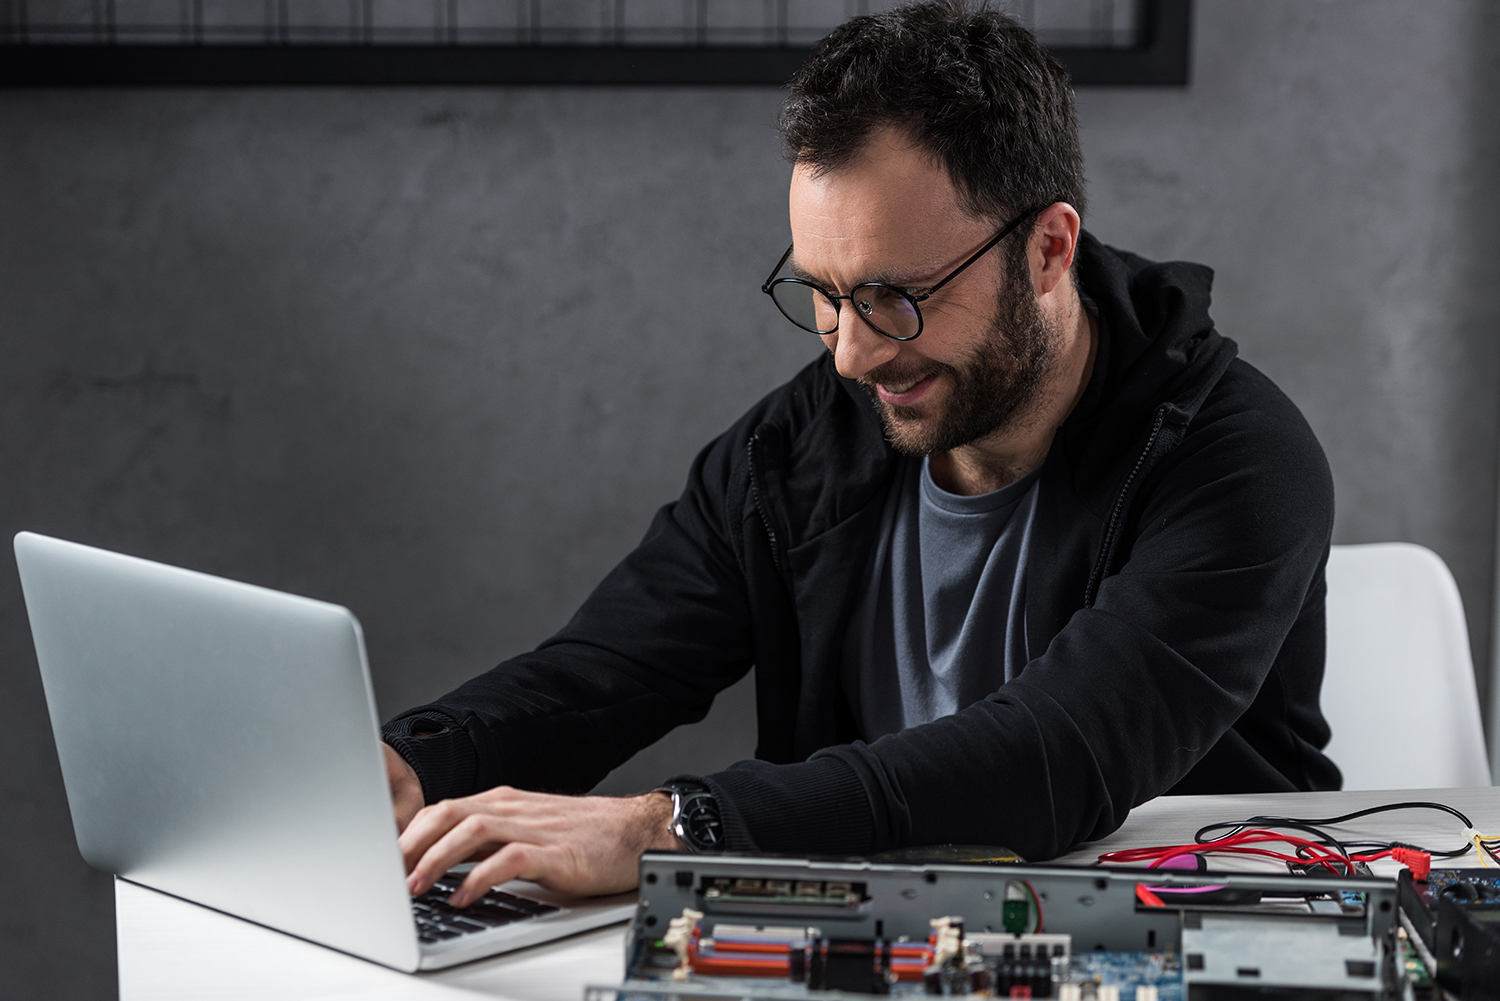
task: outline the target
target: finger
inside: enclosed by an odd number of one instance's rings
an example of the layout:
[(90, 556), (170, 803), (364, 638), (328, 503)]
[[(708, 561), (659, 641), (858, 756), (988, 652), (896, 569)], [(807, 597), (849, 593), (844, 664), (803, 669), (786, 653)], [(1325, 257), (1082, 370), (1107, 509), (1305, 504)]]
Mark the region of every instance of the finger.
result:
[(465, 907), (481, 897), (491, 888), (517, 878), (534, 879), (539, 875), (539, 857), (547, 854), (546, 849), (521, 842), (512, 842), (480, 861), (450, 897), (448, 902), (456, 907)]
[(419, 811), (399, 834), (398, 844), (406, 871), (410, 873), (416, 863), (432, 844), (457, 822), (453, 817), (454, 810), (452, 800), (443, 800)]
[(419, 811), (401, 834), (398, 841), (406, 870), (410, 874), (420, 861), (440, 839), (478, 810), (478, 804), (469, 799), (461, 800), (445, 800)]
[(483, 851), (487, 854), (505, 843), (501, 829), (504, 823), (496, 818), (480, 814), (471, 814), (436, 841), (413, 867), (408, 877), (408, 887), (412, 894), (422, 893), (454, 866)]
[(505, 786), (500, 786), (475, 795), (458, 799), (441, 801), (418, 811), (406, 829), (401, 832), (400, 843), (405, 867), (409, 873), (417, 861), (439, 838), (469, 815), (483, 813), (498, 816), (511, 816), (518, 801), (535, 794), (526, 794)]

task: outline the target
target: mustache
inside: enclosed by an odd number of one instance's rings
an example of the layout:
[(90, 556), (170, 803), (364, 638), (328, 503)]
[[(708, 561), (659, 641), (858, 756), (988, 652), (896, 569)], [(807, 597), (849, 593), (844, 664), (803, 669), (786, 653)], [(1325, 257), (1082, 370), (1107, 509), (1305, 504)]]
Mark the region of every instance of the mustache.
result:
[(873, 392), (877, 385), (884, 385), (914, 383), (940, 372), (950, 367), (940, 363), (930, 362), (924, 365), (912, 365), (889, 362), (858, 377), (856, 381), (867, 390)]

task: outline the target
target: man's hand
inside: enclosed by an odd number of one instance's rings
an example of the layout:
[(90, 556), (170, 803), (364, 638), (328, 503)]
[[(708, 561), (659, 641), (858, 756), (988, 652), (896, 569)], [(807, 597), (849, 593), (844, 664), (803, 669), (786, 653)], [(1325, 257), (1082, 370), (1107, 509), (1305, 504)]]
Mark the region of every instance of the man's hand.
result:
[(424, 805), (424, 795), (417, 775), (404, 758), (387, 744), (382, 744), (398, 831), (404, 831)]
[(412, 895), (424, 892), (451, 867), (466, 860), (478, 863), (449, 901), (456, 907), (467, 906), (491, 887), (513, 879), (530, 880), (557, 891), (581, 895), (596, 895), (626, 891), (637, 886), (640, 854), (649, 849), (681, 850), (681, 842), (666, 830), (671, 812), (670, 798), (657, 792), (630, 798), (559, 796), (528, 792), (502, 786), (464, 799), (446, 800), (420, 810), (399, 839)]

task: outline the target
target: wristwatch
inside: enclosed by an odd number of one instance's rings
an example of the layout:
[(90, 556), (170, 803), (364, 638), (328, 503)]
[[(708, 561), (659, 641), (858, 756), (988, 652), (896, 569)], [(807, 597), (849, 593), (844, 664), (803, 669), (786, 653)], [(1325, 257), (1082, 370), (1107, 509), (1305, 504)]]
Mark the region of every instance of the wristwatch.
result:
[(668, 783), (654, 791), (668, 793), (672, 800), (672, 812), (667, 829), (682, 841), (689, 851), (696, 853), (720, 853), (725, 849), (723, 826), (719, 805), (711, 792), (702, 783), (680, 781)]

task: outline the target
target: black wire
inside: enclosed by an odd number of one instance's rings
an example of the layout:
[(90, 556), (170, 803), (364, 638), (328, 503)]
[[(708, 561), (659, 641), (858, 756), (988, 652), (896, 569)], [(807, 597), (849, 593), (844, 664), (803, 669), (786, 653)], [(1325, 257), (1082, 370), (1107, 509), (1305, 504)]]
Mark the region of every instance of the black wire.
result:
[(1429, 802), (1401, 802), (1372, 807), (1329, 818), (1309, 819), (1274, 817), (1253, 817), (1246, 821), (1237, 823), (1224, 823), (1209, 825), (1202, 830), (1209, 830), (1220, 827), (1234, 827), (1243, 828), (1259, 822), (1284, 822), (1318, 826), (1341, 823), (1382, 812), (1391, 812), (1406, 809), (1433, 809), (1447, 813), (1458, 819), (1467, 827), (1472, 828), (1472, 824), (1467, 816), (1456, 809), (1441, 803)]
[[(1235, 829), (1219, 837), (1229, 837), (1249, 828), (1271, 826), (1302, 831), (1314, 835), (1314, 840), (1331, 847), (1347, 859), (1349, 852), (1346, 846), (1338, 839), (1315, 826), (1311, 822), (1288, 818), (1255, 817), (1240, 825), (1235, 826)], [(1219, 827), (1232, 826), (1228, 824), (1216, 824), (1201, 829), (1194, 838), (1200, 843), (1205, 843), (1204, 832)], [(1306, 847), (1298, 846), (1297, 852), (1300, 856)], [(1208, 840), (1218, 840), (1218, 838), (1209, 838)]]
[[(1430, 809), (1448, 813), (1462, 822), (1466, 828), (1473, 830), (1471, 820), (1460, 811), (1444, 804), (1432, 802), (1401, 802), (1377, 806), (1334, 817), (1309, 819), (1271, 816), (1255, 816), (1239, 822), (1223, 822), (1207, 825), (1199, 830), (1195, 836), (1195, 841), (1201, 844), (1226, 838), (1255, 827), (1284, 828), (1313, 833), (1320, 842), (1336, 849), (1348, 860), (1350, 849), (1371, 848), (1381, 850), (1402, 847), (1424, 852), (1435, 857), (1450, 858), (1465, 855), (1472, 846), (1467, 843), (1457, 850), (1431, 850), (1403, 842), (1383, 842), (1369, 841), (1343, 843), (1320, 828), (1324, 825), (1334, 825), (1374, 814), (1409, 809)], [(1482, 841), (1486, 851), (1500, 863), (1500, 857), (1489, 843)], [(1221, 831), (1225, 832), (1208, 838), (1208, 832)], [(1495, 847), (1500, 848), (1500, 838), (1492, 839)], [(1305, 849), (1298, 847), (1297, 854), (1301, 857)]]

